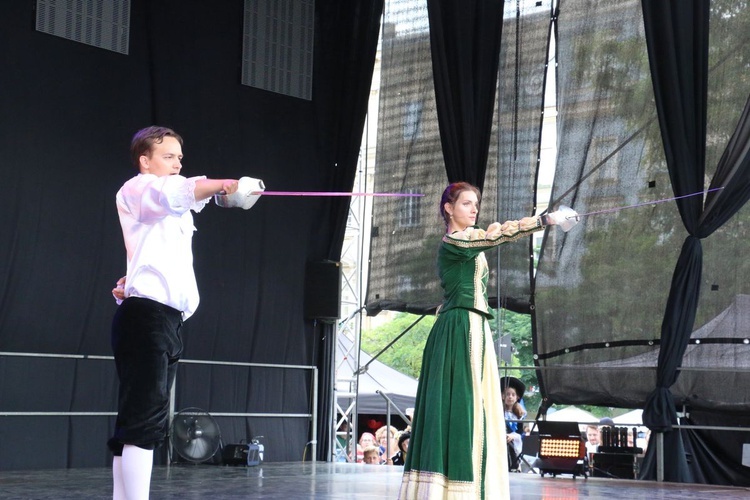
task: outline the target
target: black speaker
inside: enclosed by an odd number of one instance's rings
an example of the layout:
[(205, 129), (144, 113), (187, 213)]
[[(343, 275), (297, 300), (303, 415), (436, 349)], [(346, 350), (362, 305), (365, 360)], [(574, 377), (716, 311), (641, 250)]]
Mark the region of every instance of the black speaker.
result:
[(592, 462), (593, 464), (593, 477), (602, 477), (628, 479), (636, 479), (638, 470), (637, 464), (636, 455), (632, 454), (606, 453), (594, 453)]
[(341, 317), (341, 266), (340, 262), (330, 261), (320, 261), (318, 262), (308, 262), (306, 266), (304, 306), (304, 318), (309, 319), (315, 319), (326, 322), (335, 322)]
[(222, 451), (222, 460), (224, 465), (246, 465), (248, 460), (248, 443), (241, 443), (239, 444), (228, 444), (223, 446)]

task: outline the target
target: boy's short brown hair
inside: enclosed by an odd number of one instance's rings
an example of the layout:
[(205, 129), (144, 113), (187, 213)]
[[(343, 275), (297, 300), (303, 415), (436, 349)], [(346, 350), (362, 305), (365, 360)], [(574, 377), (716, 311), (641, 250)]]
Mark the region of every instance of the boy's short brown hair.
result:
[(373, 454), (373, 453), (379, 456), (380, 454), (380, 450), (378, 446), (369, 446), (364, 449), (363, 452), (363, 457), (369, 455)]
[(178, 140), (181, 146), (183, 145), (183, 140), (180, 135), (170, 128), (158, 126), (150, 126), (140, 130), (132, 137), (130, 150), (131, 156), (131, 162), (136, 169), (140, 171), (140, 157), (144, 155), (149, 155), (154, 143), (158, 144), (162, 142), (166, 136), (173, 137)]

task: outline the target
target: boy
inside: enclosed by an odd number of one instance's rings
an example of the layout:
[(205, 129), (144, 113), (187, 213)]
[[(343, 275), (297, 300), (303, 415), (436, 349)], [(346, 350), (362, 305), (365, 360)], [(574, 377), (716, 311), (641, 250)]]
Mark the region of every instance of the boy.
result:
[(363, 454), (363, 463), (377, 465), (381, 464), (380, 451), (378, 446), (372, 445), (364, 449)]
[(170, 128), (151, 126), (136, 132), (131, 143), (131, 161), (140, 174), (125, 183), (115, 196), (127, 254), (127, 280), (121, 279), (113, 293), (121, 302), (113, 320), (111, 341), (119, 380), (118, 411), (114, 435), (107, 443), (113, 454), (113, 499), (148, 499), (154, 448), (166, 437), (170, 393), (182, 347), (180, 330), (183, 322), (195, 312), (200, 301), (192, 263), (193, 211), (200, 212), (213, 195), (221, 193), (230, 195), (238, 190), (238, 181), (234, 179), (209, 179), (204, 176), (187, 178), (180, 175), (182, 164), (182, 138)]

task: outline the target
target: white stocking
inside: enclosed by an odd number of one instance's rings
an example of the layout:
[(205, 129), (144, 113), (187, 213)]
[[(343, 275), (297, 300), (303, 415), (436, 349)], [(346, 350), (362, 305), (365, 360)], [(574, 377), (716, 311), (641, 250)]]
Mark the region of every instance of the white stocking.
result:
[(122, 474), (122, 456), (114, 456), (112, 465), (113, 483), (113, 500), (126, 500), (124, 485)]
[(153, 461), (153, 450), (146, 450), (133, 445), (125, 445), (123, 449), (122, 460), (122, 478), (126, 500), (147, 500), (149, 497), (150, 484)]

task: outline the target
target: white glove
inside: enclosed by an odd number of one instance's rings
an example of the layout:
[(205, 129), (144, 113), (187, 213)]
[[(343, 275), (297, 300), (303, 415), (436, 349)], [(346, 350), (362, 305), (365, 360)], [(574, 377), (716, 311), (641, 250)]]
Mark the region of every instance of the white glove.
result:
[(567, 206), (561, 205), (557, 211), (546, 214), (551, 223), (560, 227), (565, 232), (567, 232), (579, 222), (580, 218), (577, 212)]
[(266, 189), (262, 180), (249, 177), (241, 177), (238, 181), (238, 187), (237, 191), (229, 195), (222, 194), (218, 194), (214, 196), (215, 201), (217, 205), (226, 208), (231, 208), (238, 207), (248, 211), (257, 201), (261, 195), (251, 193), (261, 193)]

